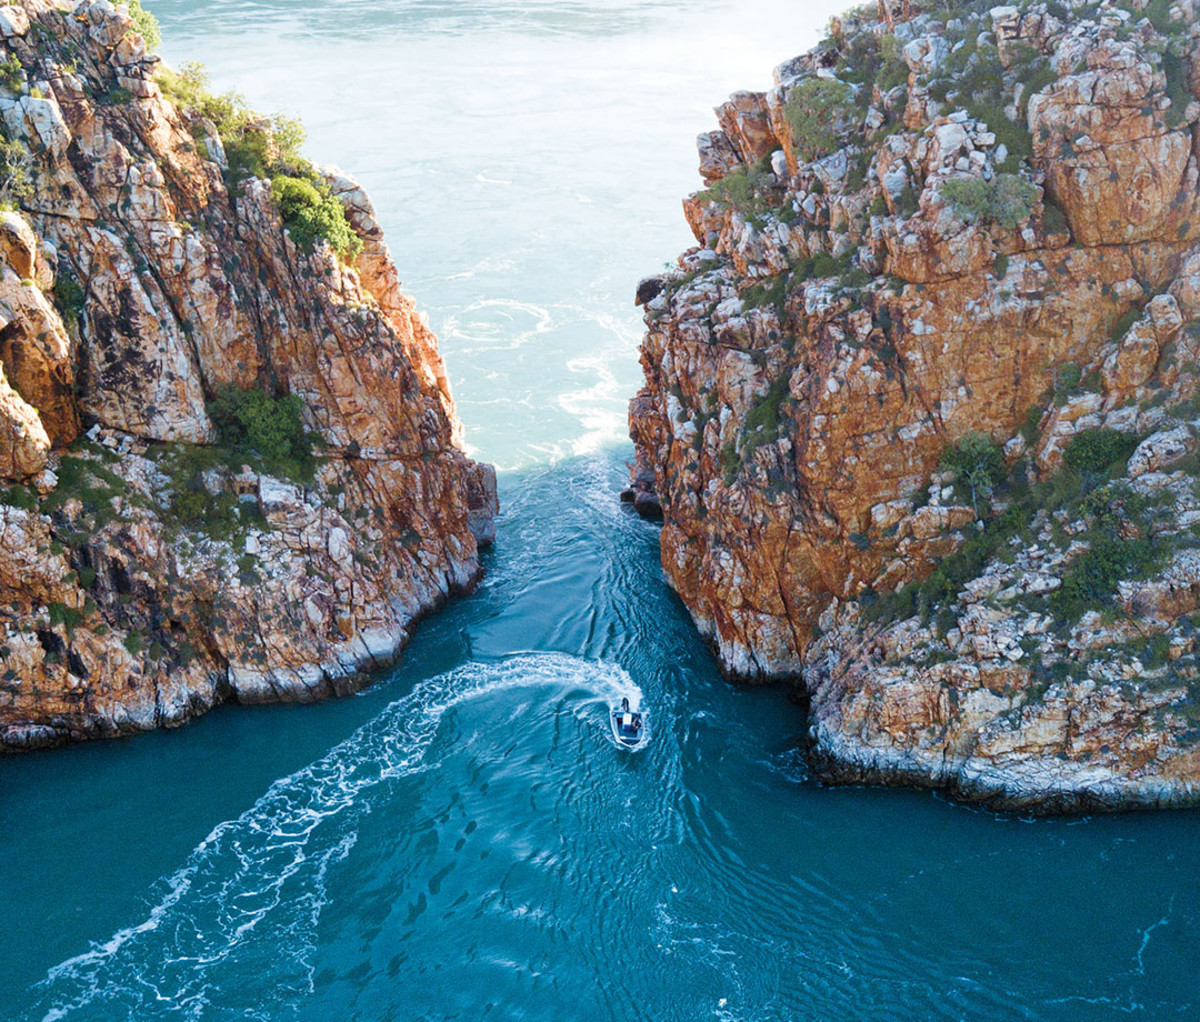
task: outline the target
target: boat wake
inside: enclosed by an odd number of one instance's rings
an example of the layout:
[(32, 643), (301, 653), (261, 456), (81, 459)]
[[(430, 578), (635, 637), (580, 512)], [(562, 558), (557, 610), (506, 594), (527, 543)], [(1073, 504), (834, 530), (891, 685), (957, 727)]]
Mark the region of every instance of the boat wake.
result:
[[(288, 1015), (315, 986), (311, 958), (317, 924), (326, 903), (328, 872), (354, 848), (361, 816), (387, 797), (388, 785), (437, 764), (430, 753), (443, 718), (458, 704), (502, 691), (532, 686), (554, 686), (606, 705), (625, 696), (640, 700), (641, 692), (622, 668), (558, 654), (529, 654), (490, 664), (475, 663), (421, 683), (313, 764), (274, 783), (246, 814), (217, 826), (176, 873), (162, 880), (158, 899), (144, 919), (54, 967), (33, 990), (34, 1004), (26, 1020), (199, 1018), (279, 1019)], [(220, 979), (234, 963), (239, 981), (229, 989)]]

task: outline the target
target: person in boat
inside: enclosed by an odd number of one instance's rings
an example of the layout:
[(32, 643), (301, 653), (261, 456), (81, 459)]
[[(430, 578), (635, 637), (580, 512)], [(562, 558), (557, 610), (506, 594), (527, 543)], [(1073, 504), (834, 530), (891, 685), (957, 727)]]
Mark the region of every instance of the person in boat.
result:
[(622, 734), (632, 737), (638, 736), (642, 727), (642, 715), (631, 711), (628, 698), (624, 697), (622, 701), (621, 711), (617, 717), (617, 722)]

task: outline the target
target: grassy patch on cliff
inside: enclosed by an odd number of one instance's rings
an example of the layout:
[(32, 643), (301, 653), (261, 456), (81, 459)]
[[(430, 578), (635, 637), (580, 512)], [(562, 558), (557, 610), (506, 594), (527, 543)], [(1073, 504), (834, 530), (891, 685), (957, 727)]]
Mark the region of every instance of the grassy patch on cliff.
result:
[[(927, 579), (882, 596), (869, 593), (862, 601), (864, 620), (883, 624), (917, 615), (926, 620), (951, 609), (964, 585), (980, 575), (990, 561), (1004, 557), (1010, 542), (1034, 542), (1033, 522), (1044, 511), (1062, 545), (1078, 540), (1087, 546), (1062, 570), (1062, 586), (1051, 595), (1035, 598), (1061, 629), (1070, 626), (1089, 610), (1111, 610), (1117, 582), (1148, 577), (1160, 568), (1172, 545), (1153, 536), (1154, 527), (1162, 511), (1156, 502), (1140, 495), (1123, 480), (1126, 463), (1140, 438), (1101, 428), (1078, 433), (1067, 446), (1061, 472), (1032, 486), (1025, 481), (1025, 461), (1006, 469), (999, 448), (988, 438), (969, 435), (945, 453), (942, 465), (958, 472), (960, 490), (968, 487), (982, 521), (977, 531), (969, 532), (960, 551), (942, 560)], [(1002, 494), (1009, 504), (1002, 513), (989, 516), (983, 499)], [(1072, 535), (1064, 533), (1064, 523), (1072, 526)]]
[[(761, 227), (764, 215), (770, 210), (778, 207), (782, 194), (771, 168), (771, 158), (769, 154), (753, 166), (740, 166), (733, 169), (728, 174), (697, 194), (696, 198), (702, 202), (717, 202), (729, 207)], [(790, 212), (791, 207), (787, 207), (780, 215), (785, 216)]]
[[(241, 93), (231, 91), (219, 94), (211, 91), (208, 73), (200, 63), (188, 62), (175, 71), (164, 67), (157, 73), (156, 80), (165, 96), (181, 109), (208, 120), (216, 130), (225, 152), (228, 165), (227, 177), (231, 185), (247, 177), (269, 178), (275, 174), (284, 173), (307, 177), (313, 174), (311, 164), (300, 152), (305, 138), (304, 129), (298, 120), (283, 114), (266, 117), (255, 112)], [(194, 128), (199, 146), (204, 146), (202, 126), (197, 124)]]
[(879, 36), (869, 32), (857, 32), (848, 39), (839, 39), (841, 56), (834, 70), (838, 80), (866, 87), (859, 90), (856, 100), (861, 110), (865, 109), (872, 94), (872, 86), (877, 86), (882, 94), (908, 83), (909, 70), (902, 54), (902, 45), (893, 33)]
[(1007, 230), (1013, 230), (1029, 219), (1040, 193), (1035, 185), (1014, 174), (1001, 174), (989, 181), (973, 177), (950, 178), (942, 186), (941, 192), (956, 216), (967, 222), (994, 223)]
[[(948, 43), (958, 45), (941, 68), (934, 73), (927, 87), (932, 99), (964, 109), (972, 119), (985, 123), (996, 136), (998, 145), (1005, 145), (1013, 165), (1032, 156), (1033, 141), (1025, 119), (1029, 97), (1052, 82), (1056, 77), (1045, 57), (1028, 46), (1014, 50), (1011, 65), (1006, 70), (994, 41), (980, 45), (978, 41), (983, 26), (968, 24), (962, 36), (949, 35)], [(1006, 111), (1015, 96), (1014, 81), (1023, 86), (1017, 121), (1010, 119)]]
[(262, 524), (262, 517), (256, 504), (242, 503), (235, 494), (224, 489), (224, 476), (229, 467), (224, 452), (211, 447), (178, 443), (167, 445), (156, 453), (159, 466), (170, 481), (170, 493), (166, 503), (160, 510), (160, 516), (166, 526), (202, 533), (216, 540), (230, 541), (250, 526)]
[(779, 439), (783, 405), (789, 394), (789, 376), (784, 374), (774, 380), (765, 392), (756, 398), (746, 412), (736, 441), (725, 444), (721, 449), (720, 458), (725, 485), (731, 485), (746, 461), (758, 447), (775, 442)]
[(941, 467), (955, 472), (962, 495), (970, 500), (978, 517), (981, 507), (986, 507), (991, 499), (996, 487), (1004, 483), (1008, 475), (1003, 450), (987, 433), (969, 432), (942, 454)]
[(215, 445), (176, 443), (158, 445), (149, 452), (170, 482), (168, 499), (159, 512), (167, 525), (203, 533), (214, 539), (229, 541), (250, 529), (268, 527), (255, 500), (239, 498), (231, 489), (231, 475), (245, 468), (303, 485), (312, 481), (317, 466), (313, 437), (302, 424), (303, 402), (293, 394), (275, 397), (261, 390), (224, 387), (207, 407), (219, 435)]
[[(113, 504), (114, 498), (123, 498), (137, 504), (137, 497), (125, 480), (109, 467), (108, 462), (115, 460), (115, 455), (85, 438), (76, 441), (60, 458), (56, 471), (58, 482), (56, 488), (41, 501), (41, 512), (51, 514), (60, 511), (70, 500), (79, 501), (86, 524), (93, 529), (99, 529), (111, 522), (118, 514)], [(63, 536), (69, 541), (74, 542), (72, 536)]]
[(29, 487), (21, 484), (15, 484), (6, 488), (0, 488), (0, 504), (32, 512), (38, 508), (38, 497), (35, 491)]
[(841, 131), (847, 122), (857, 117), (853, 88), (844, 82), (813, 78), (802, 82), (792, 90), (785, 106), (785, 113), (798, 158), (803, 162), (810, 162), (828, 155), (842, 146)]

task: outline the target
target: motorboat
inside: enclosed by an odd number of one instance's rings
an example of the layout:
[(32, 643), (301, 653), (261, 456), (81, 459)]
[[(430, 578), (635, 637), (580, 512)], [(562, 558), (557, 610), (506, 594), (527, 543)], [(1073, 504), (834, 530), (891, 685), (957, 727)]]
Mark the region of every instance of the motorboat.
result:
[(629, 699), (623, 697), (621, 707), (612, 709), (610, 716), (610, 720), (614, 736), (619, 745), (630, 750), (639, 748), (644, 741), (645, 733), (643, 714), (630, 708)]

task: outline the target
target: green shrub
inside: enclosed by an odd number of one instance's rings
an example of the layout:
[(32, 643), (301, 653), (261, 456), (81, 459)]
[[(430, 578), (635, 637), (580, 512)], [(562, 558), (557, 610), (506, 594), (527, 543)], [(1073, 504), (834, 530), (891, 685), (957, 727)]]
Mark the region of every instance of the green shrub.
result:
[(919, 200), (910, 182), (906, 183), (900, 195), (894, 199), (896, 215), (903, 219), (907, 219), (914, 215), (919, 209)]
[(38, 500), (35, 491), (24, 485), (16, 484), (4, 489), (0, 489), (0, 504), (28, 511), (36, 510), (38, 506)]
[(142, 6), (141, 0), (125, 0), (134, 22), (134, 28), (143, 39), (149, 52), (154, 53), (161, 44), (162, 39), (160, 27), (156, 17)]
[(1171, 104), (1166, 116), (1167, 126), (1178, 127), (1183, 123), (1186, 110), (1192, 98), (1189, 82), (1189, 73), (1184, 57), (1169, 49), (1163, 56), (1163, 68), (1166, 84), (1166, 92)]
[(261, 390), (244, 390), (233, 387), (222, 388), (208, 408), (211, 417), (218, 430), (220, 446), (232, 457), (240, 456), (262, 465), (268, 471), (299, 482), (311, 481), (316, 466), (311, 435), (304, 428), (302, 417), (304, 405), (297, 395), (272, 396)]
[(879, 38), (881, 65), (875, 76), (875, 83), (879, 88), (881, 93), (885, 95), (894, 88), (909, 83), (909, 68), (903, 56), (900, 41), (892, 34), (886, 34)]
[(183, 443), (165, 444), (153, 452), (161, 471), (170, 479), (170, 496), (167, 505), (159, 509), (160, 516), (167, 526), (202, 533), (214, 539), (228, 541), (245, 528), (258, 525), (262, 515), (256, 505), (244, 505), (230, 492), (220, 491), (215, 494), (209, 492), (208, 480), (248, 461), (258, 463), (258, 459), (226, 446), (208, 446)]
[(770, 171), (761, 167), (740, 166), (731, 170), (728, 174), (697, 194), (697, 199), (703, 202), (717, 202), (726, 205), (745, 216), (759, 215), (771, 205), (762, 194), (762, 190), (774, 179)]
[(209, 120), (214, 126), (225, 150), (228, 163), (228, 180), (231, 185), (246, 177), (268, 178), (277, 174), (315, 179), (315, 171), (300, 151), (305, 139), (305, 131), (300, 121), (281, 113), (267, 119), (251, 109), (244, 95), (232, 91), (221, 94), (211, 93), (208, 73), (200, 63), (188, 62), (176, 72), (164, 67), (158, 71), (156, 79), (163, 93), (182, 109), (193, 112)]
[(251, 586), (258, 585), (263, 580), (257, 569), (258, 558), (250, 554), (244, 554), (237, 559), (239, 580), (244, 585)]
[(786, 312), (786, 304), (789, 296), (792, 279), (792, 272), (784, 272), (753, 285), (741, 296), (746, 308), (757, 308), (770, 307), (775, 309), (778, 318), (782, 320)]
[(1041, 436), (1040, 423), (1045, 410), (1039, 406), (1033, 405), (1027, 411), (1026, 416), (1020, 428), (1020, 433), (1029, 448), (1035, 447)]
[(960, 177), (947, 180), (942, 187), (942, 194), (957, 216), (967, 222), (995, 223), (1008, 230), (1016, 229), (1031, 216), (1039, 191), (1035, 185), (1014, 174), (1001, 174), (989, 182), (975, 177)]
[(1069, 226), (1065, 212), (1050, 196), (1044, 196), (1043, 215), (1043, 224), (1045, 232), (1049, 234), (1069, 233)]
[(721, 447), (719, 458), (722, 469), (723, 482), (727, 486), (732, 485), (742, 464), (742, 459), (737, 450), (736, 445), (732, 442), (728, 442)]
[(1051, 66), (1048, 58), (1034, 47), (1026, 43), (1021, 43), (1009, 50), (1009, 72), (1014, 75), (1018, 83), (1024, 86), (1019, 111), (1021, 117), (1026, 117), (1030, 98), (1058, 80), (1058, 76)]
[(1138, 308), (1135, 307), (1130, 309), (1124, 314), (1115, 320), (1111, 333), (1112, 339), (1119, 342), (1126, 336), (1132, 327), (1141, 317), (1143, 312)]
[(330, 193), (326, 186), (305, 179), (279, 175), (272, 180), (272, 191), (279, 206), (284, 225), (296, 243), (308, 249), (319, 239), (325, 239), (341, 257), (355, 258), (362, 249), (362, 242), (347, 220), (341, 201)]
[(1032, 513), (1026, 504), (1016, 504), (968, 538), (960, 551), (944, 558), (925, 582), (909, 584), (893, 593), (866, 601), (862, 607), (863, 619), (870, 623), (883, 623), (904, 619), (918, 614), (925, 619), (937, 608), (947, 607), (966, 583), (980, 574), (988, 562), (1015, 536), (1023, 534), (1028, 528)]
[(1178, 6), (1177, 0), (1151, 0), (1142, 13), (1150, 20), (1156, 30), (1164, 35), (1171, 36), (1179, 34), (1186, 29), (1187, 23), (1185, 19), (1174, 20), (1171, 16), (1171, 10)]
[(1090, 549), (1076, 559), (1063, 575), (1061, 587), (1050, 595), (1049, 604), (1054, 617), (1061, 623), (1075, 622), (1086, 611), (1111, 605), (1115, 587), (1122, 580), (1146, 576), (1157, 568), (1162, 558), (1162, 552), (1148, 539), (1123, 539), (1113, 535), (1093, 535)]
[(842, 275), (849, 267), (849, 260), (845, 258), (839, 260), (826, 251), (818, 251), (811, 258), (808, 276), (817, 279), (824, 279)]
[(1127, 460), (1139, 443), (1139, 438), (1116, 430), (1106, 428), (1086, 430), (1073, 436), (1065, 448), (1063, 461), (1066, 467), (1077, 472), (1102, 473), (1109, 471), (1116, 464)]
[(84, 311), (86, 304), (86, 296), (83, 288), (71, 272), (60, 270), (55, 279), (53, 291), (56, 307), (65, 323), (69, 326), (78, 322)]
[[(978, 47), (975, 38), (968, 38), (946, 67), (946, 77), (931, 85), (931, 96), (943, 102), (953, 94), (956, 103), (965, 109), (971, 118), (986, 125), (996, 136), (998, 145), (1005, 145), (1013, 161), (1027, 159), (1032, 155), (1033, 141), (1021, 110), (1022, 123), (1013, 123), (1004, 111), (1013, 99), (1012, 89), (1006, 84), (1005, 73), (996, 44)], [(1037, 76), (1035, 70), (1018, 67), (1014, 70), (1017, 77), (1025, 75), (1032, 79)]]
[(114, 86), (106, 91), (97, 95), (96, 100), (102, 106), (122, 106), (134, 101), (136, 97), (133, 92), (126, 88), (118, 86)]
[(72, 498), (79, 500), (85, 512), (91, 519), (93, 527), (100, 528), (114, 518), (115, 512), (112, 504), (113, 498), (129, 495), (128, 483), (95, 458), (65, 454), (60, 460), (57, 469), (58, 482), (55, 488), (43, 501), (43, 511), (54, 512)]
[(810, 78), (793, 88), (785, 106), (785, 113), (798, 158), (803, 162), (810, 162), (828, 155), (840, 147), (839, 125), (854, 114), (853, 89), (846, 83), (824, 79)]
[(765, 393), (759, 396), (747, 411), (743, 424), (743, 439), (741, 451), (743, 457), (758, 446), (778, 440), (780, 417), (782, 404), (789, 392), (789, 377), (785, 374), (773, 381)]
[(47, 609), (51, 628), (62, 626), (69, 636), (85, 619), (85, 612), (70, 607), (60, 602), (51, 602)]
[(1061, 395), (1065, 396), (1078, 388), (1082, 377), (1081, 369), (1075, 363), (1065, 363), (1058, 367), (1055, 373), (1054, 388), (1056, 396)]
[(20, 95), (23, 90), (24, 82), (23, 67), (19, 58), (14, 54), (9, 54), (0, 64), (0, 86), (13, 95)]
[(30, 197), (33, 191), (32, 176), (33, 163), (28, 148), (21, 140), (5, 136), (0, 127), (0, 203), (9, 208), (15, 208)]
[(198, 62), (185, 62), (177, 71), (162, 65), (156, 73), (156, 81), (164, 95), (179, 107), (186, 109), (200, 110), (204, 104), (217, 101), (218, 97), (212, 96), (209, 89), (209, 76), (203, 65)]

